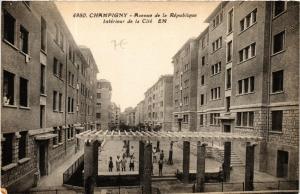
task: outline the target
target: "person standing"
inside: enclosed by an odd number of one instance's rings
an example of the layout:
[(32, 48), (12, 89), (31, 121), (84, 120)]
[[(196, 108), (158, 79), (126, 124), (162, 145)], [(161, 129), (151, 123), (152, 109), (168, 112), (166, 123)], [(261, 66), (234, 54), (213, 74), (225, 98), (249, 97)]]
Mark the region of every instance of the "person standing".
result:
[(109, 166), (109, 172), (112, 172), (113, 168), (113, 164), (112, 157), (110, 155)]
[(134, 154), (135, 150), (134, 152), (134, 148), (135, 147), (131, 146), (130, 153), (130, 157), (134, 157)]
[(120, 170), (121, 160), (119, 154), (117, 157), (116, 164), (117, 172), (121, 171)]
[(171, 141), (170, 146), (169, 154), (168, 163), (169, 165), (173, 165), (173, 141)]
[(163, 163), (163, 159), (159, 158), (161, 159), (158, 161), (159, 169), (159, 176), (162, 176)]
[(129, 166), (130, 171), (134, 171), (134, 159), (133, 155), (130, 159)]
[(124, 154), (121, 162), (121, 169), (122, 171), (126, 171), (126, 165), (127, 161), (125, 156)]
[(157, 162), (156, 151), (157, 153), (156, 148), (157, 147), (154, 147), (152, 151), (153, 159), (153, 163), (156, 163)]
[(164, 160), (164, 154), (163, 150), (161, 150), (160, 155), (160, 159), (163, 160)]

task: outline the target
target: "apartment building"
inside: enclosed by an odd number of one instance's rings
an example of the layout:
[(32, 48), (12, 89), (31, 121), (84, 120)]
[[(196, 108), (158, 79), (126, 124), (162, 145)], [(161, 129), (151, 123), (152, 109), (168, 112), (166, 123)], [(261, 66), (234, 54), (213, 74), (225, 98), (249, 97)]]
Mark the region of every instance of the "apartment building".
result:
[(173, 84), (173, 111), (172, 128), (176, 131), (180, 130), (185, 131), (196, 131), (197, 113), (197, 94), (198, 64), (198, 47), (199, 45), (197, 39), (191, 38), (179, 49), (177, 53), (173, 56), (172, 61), (174, 67)]
[(162, 75), (155, 84), (148, 89), (145, 93), (145, 123), (154, 128), (159, 128), (163, 130), (171, 130), (172, 128), (172, 118), (173, 106), (172, 108), (173, 102), (172, 104), (173, 96), (172, 92), (173, 90), (173, 76), (171, 75)]
[[(39, 177), (48, 175), (63, 161), (78, 150), (79, 143), (75, 138), (75, 133), (85, 128), (90, 130), (95, 119), (95, 114), (91, 113), (89, 121), (87, 117), (86, 102), (89, 95), (94, 96), (93, 84), (86, 84), (86, 77), (95, 80), (98, 72), (96, 63), (88, 64), (80, 49), (77, 45), (54, 3), (50, 2), (2, 2), (1, 27), (2, 31), (1, 54), (2, 92), (1, 133), (1, 173), (1, 187), (5, 187), (10, 191), (21, 191), (37, 184)], [(96, 105), (91, 101), (89, 105), (91, 109)], [(80, 98), (83, 103), (78, 103)]]
[(106, 130), (109, 128), (109, 124), (111, 120), (111, 95), (112, 89), (111, 84), (108, 80), (102, 79), (98, 80), (97, 81), (97, 92), (96, 96), (97, 100), (96, 107), (97, 111), (96, 112), (96, 118), (98, 122), (97, 125), (97, 129)]
[(124, 124), (130, 126), (128, 127), (133, 127), (135, 126), (136, 114), (136, 108), (131, 107), (127, 107), (127, 109), (126, 107), (123, 113)]
[(120, 122), (120, 107), (115, 103), (111, 103), (111, 111), (110, 124), (109, 128), (111, 129), (115, 129), (119, 126)]
[(144, 124), (145, 122), (145, 114), (146, 116), (145, 107), (145, 100), (143, 100), (139, 102), (136, 107), (135, 125), (137, 125)]
[[(213, 131), (236, 132), (254, 134), (263, 137), (263, 141), (256, 146), (255, 161), (256, 169), (276, 176), (294, 180), (298, 178), (299, 120), (298, 96), (299, 88), (299, 40), (299, 2), (221, 2), (217, 8), (209, 15), (206, 21), (209, 25), (197, 38), (199, 44), (198, 57), (198, 70), (197, 131)], [(234, 143), (232, 151), (238, 154), (245, 161), (244, 144)]]

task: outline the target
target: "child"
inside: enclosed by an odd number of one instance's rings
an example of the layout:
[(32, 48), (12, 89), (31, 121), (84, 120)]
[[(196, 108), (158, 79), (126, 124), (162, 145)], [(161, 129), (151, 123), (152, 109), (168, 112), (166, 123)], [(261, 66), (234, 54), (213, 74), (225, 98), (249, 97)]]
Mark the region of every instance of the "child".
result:
[(129, 165), (130, 171), (134, 171), (134, 158), (133, 155), (130, 159), (130, 161)]
[(160, 158), (159, 162), (158, 160), (159, 168), (159, 176), (162, 176), (163, 163), (163, 159)]
[(125, 157), (125, 155), (123, 155), (123, 158), (121, 162), (121, 167), (122, 171), (126, 171), (126, 165), (127, 161)]
[(117, 157), (116, 164), (117, 172), (121, 171), (120, 170), (121, 160), (119, 154)]
[(110, 155), (109, 166), (109, 172), (112, 172), (113, 167), (113, 163), (112, 158)]

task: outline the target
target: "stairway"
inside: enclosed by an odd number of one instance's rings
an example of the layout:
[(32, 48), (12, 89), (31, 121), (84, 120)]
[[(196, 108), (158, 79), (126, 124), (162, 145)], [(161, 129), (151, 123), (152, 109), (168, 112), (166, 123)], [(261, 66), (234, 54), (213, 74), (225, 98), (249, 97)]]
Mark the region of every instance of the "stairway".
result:
[[(214, 146), (212, 147), (207, 147), (207, 155), (211, 157), (216, 159), (218, 161), (222, 163), (224, 158), (224, 149), (222, 147), (218, 147)], [(243, 162), (241, 160), (237, 154), (231, 150), (231, 166), (244, 166)]]

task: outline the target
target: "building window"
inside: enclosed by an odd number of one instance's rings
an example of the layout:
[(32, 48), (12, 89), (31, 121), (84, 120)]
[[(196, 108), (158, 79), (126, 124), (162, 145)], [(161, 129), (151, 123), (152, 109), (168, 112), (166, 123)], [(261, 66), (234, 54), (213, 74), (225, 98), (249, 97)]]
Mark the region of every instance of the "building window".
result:
[(205, 64), (205, 56), (203, 56), (202, 59), (202, 66), (206, 65)]
[[(183, 98), (184, 105), (188, 105), (189, 103), (189, 96), (188, 98), (187, 96)], [(154, 107), (153, 106), (153, 108), (154, 108)]]
[(13, 152), (12, 154), (13, 148), (13, 143), (14, 133), (10, 133), (8, 134), (3, 134), (3, 136), (5, 140), (3, 141), (2, 142), (2, 166), (5, 166), (12, 163), (13, 159)]
[(272, 75), (273, 79), (272, 80), (272, 92), (279, 92), (283, 91), (283, 70), (281, 70), (279, 71), (273, 72)]
[(232, 48), (233, 50), (232, 45), (232, 41), (229, 41), (227, 44), (227, 62), (231, 62), (232, 60), (232, 50), (233, 52)]
[(204, 105), (204, 94), (201, 94), (200, 99), (200, 105)]
[(274, 10), (274, 17), (278, 16), (279, 15), (285, 11), (286, 9), (286, 3), (288, 2), (282, 1), (277, 1), (273, 2), (274, 4), (273, 8)]
[(231, 89), (231, 68), (228, 68), (226, 71), (226, 89)]
[(20, 26), (20, 48), (22, 52), (28, 54), (28, 38), (29, 34), (27, 30), (22, 26)]
[(20, 106), (27, 107), (28, 107), (28, 80), (23, 78), (20, 78), (20, 83), (19, 98), (20, 98), (19, 100)]
[(205, 115), (201, 114), (199, 120), (200, 121), (199, 124), (201, 126), (205, 125), (204, 124), (204, 116)]
[(212, 51), (214, 52), (222, 47), (222, 37), (220, 37), (212, 43)]
[(203, 74), (201, 77), (201, 85), (204, 85), (205, 83), (205, 78)]
[(101, 99), (101, 93), (97, 93), (97, 98), (100, 99)]
[(63, 65), (64, 64), (60, 63), (59, 68), (58, 76), (61, 78), (63, 77)]
[(101, 113), (96, 113), (96, 118), (100, 119), (101, 117)]
[(242, 80), (239, 80), (238, 82), (238, 90), (239, 94), (246, 94), (254, 92), (254, 76), (246, 78)]
[(46, 22), (42, 16), (41, 19), (41, 50), (46, 51), (47, 43), (47, 26)]
[(68, 103), (67, 108), (69, 114), (71, 111), (71, 99), (72, 98), (68, 97)]
[(15, 75), (7, 71), (3, 71), (3, 103), (5, 105), (14, 105), (14, 79)]
[(220, 87), (215, 88), (211, 89), (211, 100), (221, 99), (220, 98)]
[(220, 23), (222, 23), (223, 14), (222, 16), (223, 13), (221, 11), (220, 14), (219, 12), (213, 20), (213, 28), (217, 27)]
[(71, 98), (71, 111), (73, 114), (74, 110), (74, 100), (75, 99)]
[(53, 73), (54, 75), (58, 75), (58, 61), (55, 57), (53, 60)]
[(60, 107), (58, 108), (59, 112), (62, 112), (62, 93), (59, 93), (58, 106)]
[(40, 80), (40, 92), (41, 94), (45, 94), (45, 65), (41, 64), (41, 73), (40, 77), (41, 75)]
[(186, 115), (183, 115), (183, 123), (188, 123), (189, 122), (189, 118), (188, 115), (184, 114)]
[(26, 157), (27, 140), (27, 131), (22, 131), (24, 132), (20, 132), (19, 145), (19, 153), (18, 151), (19, 160)]
[(280, 131), (281, 133), (282, 129), (282, 123), (283, 111), (281, 110), (277, 111), (273, 111), (271, 112), (272, 116), (272, 131)]
[(69, 70), (68, 75), (68, 84), (71, 85), (71, 72)]
[(210, 125), (219, 125), (220, 121), (219, 123), (219, 119), (216, 118), (219, 117), (220, 117), (220, 113), (210, 113)]
[(255, 9), (244, 18), (240, 21), (240, 30), (243, 31), (247, 29), (256, 23), (257, 9)]
[(239, 61), (242, 62), (252, 58), (256, 56), (256, 43), (252, 43), (252, 44), (244, 48), (239, 51)]
[(7, 11), (4, 11), (4, 39), (8, 41), (10, 43), (14, 45), (15, 41), (15, 22), (16, 22), (15, 18), (10, 15)]
[(283, 31), (277, 34), (273, 37), (273, 54), (274, 54), (283, 50), (284, 49), (285, 39), (284, 41), (285, 37), (285, 31)]
[[(58, 136), (54, 136), (56, 137), (53, 137), (53, 145), (57, 145), (58, 143)], [(54, 129), (53, 133), (57, 135), (58, 135), (58, 130), (55, 126)]]
[(232, 32), (233, 30), (233, 9), (231, 9), (228, 13), (228, 19), (227, 30), (228, 34)]
[(212, 74), (213, 75), (217, 74), (221, 72), (221, 62), (219, 62), (211, 66), (211, 70)]
[(57, 111), (57, 91), (53, 91), (53, 111)]
[(62, 133), (62, 129), (61, 127), (58, 131), (58, 143), (62, 143), (62, 136), (63, 138)]
[(237, 116), (236, 125), (238, 126), (249, 127), (253, 127), (254, 125), (254, 112), (252, 111), (248, 112), (237, 112)]
[(189, 68), (189, 64), (185, 64), (184, 67), (184, 71), (187, 71)]

